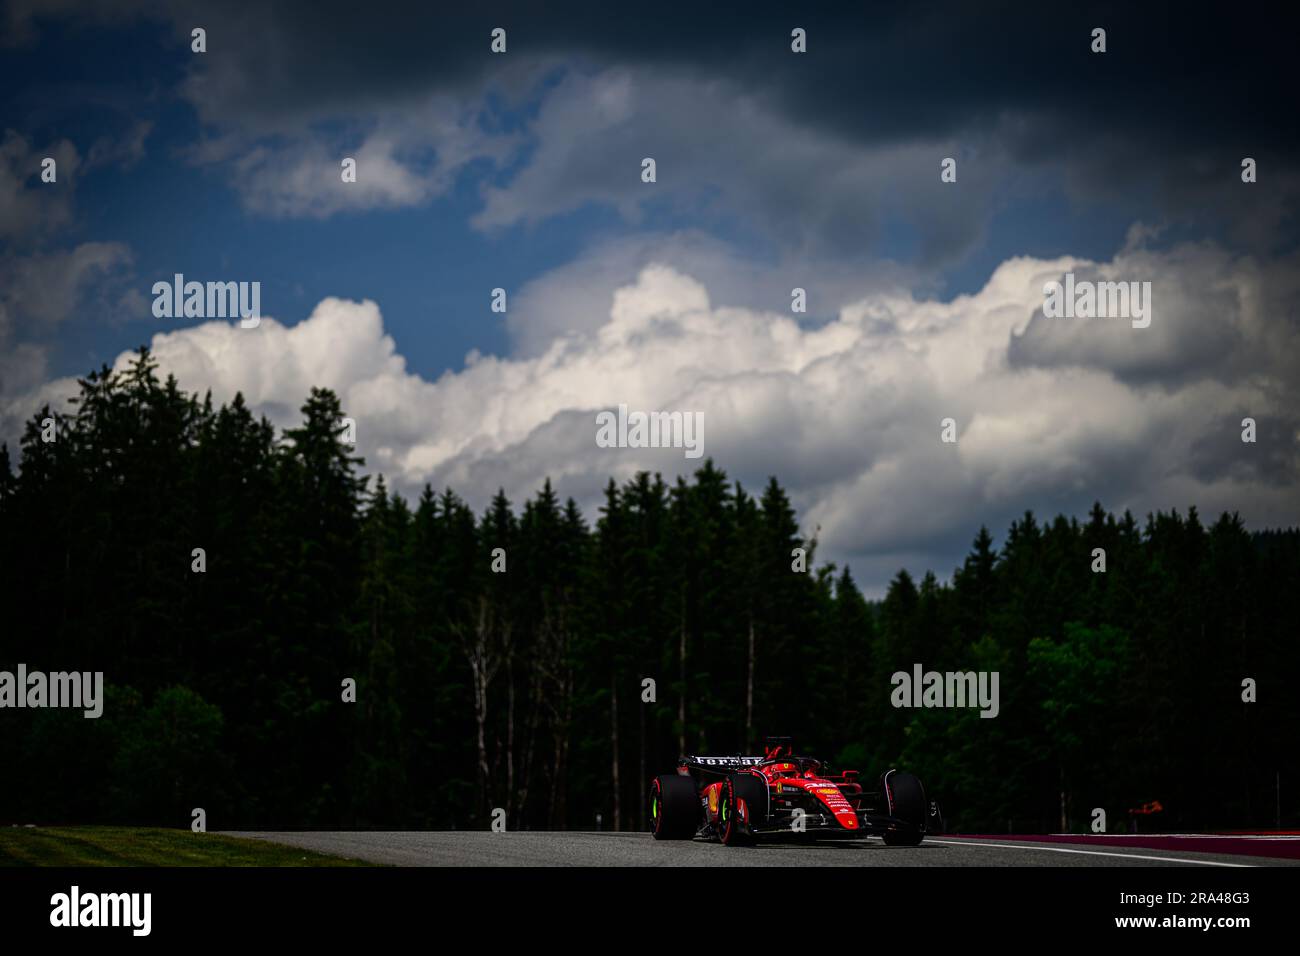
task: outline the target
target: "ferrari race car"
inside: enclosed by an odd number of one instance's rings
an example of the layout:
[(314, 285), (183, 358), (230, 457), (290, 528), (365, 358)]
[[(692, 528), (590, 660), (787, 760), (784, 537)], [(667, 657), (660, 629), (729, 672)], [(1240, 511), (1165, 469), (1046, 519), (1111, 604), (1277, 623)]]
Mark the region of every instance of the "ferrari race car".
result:
[(889, 845), (917, 846), (927, 834), (942, 832), (942, 819), (936, 804), (928, 802), (920, 780), (910, 773), (891, 769), (882, 774), (877, 788), (865, 789), (852, 769), (833, 775), (817, 758), (795, 755), (789, 742), (770, 743), (762, 756), (685, 756), (679, 760), (676, 774), (656, 776), (650, 787), (650, 817), (653, 837), (663, 840), (687, 840), (698, 836), (717, 839), (729, 846), (756, 842), (760, 838), (802, 835), (818, 839), (880, 836)]

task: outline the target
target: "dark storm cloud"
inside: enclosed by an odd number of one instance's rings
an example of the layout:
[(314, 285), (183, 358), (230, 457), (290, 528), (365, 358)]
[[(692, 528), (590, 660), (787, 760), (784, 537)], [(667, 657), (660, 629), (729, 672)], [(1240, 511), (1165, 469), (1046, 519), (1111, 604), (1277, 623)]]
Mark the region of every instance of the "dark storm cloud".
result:
[(1283, 405), (1300, 400), (1300, 315), (1300, 252), (1263, 264), (1250, 257), (1225, 256), (1221, 247), (1209, 242), (1179, 244), (1157, 255), (1136, 238), (1110, 263), (1074, 262), (1046, 279), (1058, 283), (1067, 271), (1080, 283), (1121, 282), (1128, 284), (1148, 282), (1148, 328), (1134, 328), (1132, 319), (1048, 318), (1038, 306), (1023, 330), (1012, 335), (1006, 353), (1011, 367), (1053, 369), (1078, 367), (1102, 370), (1133, 386), (1179, 387), (1197, 379), (1209, 379), (1229, 388), (1244, 382), (1275, 382)]
[[(188, 388), (245, 397), (283, 422), (312, 385), (334, 387), (358, 422), (366, 461), (409, 494), (426, 482), (527, 496), (547, 477), (594, 508), (610, 472), (663, 464), (652, 457), (612, 457), (591, 442), (593, 409), (630, 401), (635, 407), (697, 409), (707, 414), (708, 453), (751, 488), (777, 472), (825, 550), (878, 588), (901, 564), (945, 572), (960, 561), (978, 520), (999, 534), (1023, 510), (1084, 512), (1093, 500), (1137, 512), (1195, 503), (1207, 514), (1239, 509), (1253, 526), (1295, 523), (1299, 285), (1293, 214), (1299, 190), (1290, 27), (1255, 9), (1193, 7), (837, 6), (538, 4), (475, 6), (470, 12), (380, 3), (20, 3), (10, 5), (12, 36), (30, 44), (57, 18), (92, 18), (105, 48), (142, 20), (173, 39), (167, 64), (140, 61), (141, 74), (183, 75), (178, 91), (202, 123), (191, 158), (221, 167), (248, 208), (267, 215), (326, 216), (338, 210), (411, 207), (445, 194), (460, 171), (473, 167), (482, 201), (465, 213), (481, 230), (519, 228), (597, 204), (602, 227), (581, 258), (511, 291), (510, 323), (520, 354), (474, 357), (433, 381), (410, 371), (376, 304), (327, 299), (311, 314), (268, 318), (255, 340), (220, 322), (156, 335), (154, 354)], [(1071, 267), (1083, 278), (1150, 281), (1157, 295), (1152, 326), (1044, 319), (1042, 285)], [(1098, 200), (1112, 204), (1122, 225), (1174, 220), (1158, 244), (1144, 226), (1121, 251), (1076, 248)], [(966, 294), (938, 301), (935, 264), (975, 248), (995, 256), (988, 279)], [(337, 190), (339, 156), (355, 155), (368, 172), (360, 189)], [(1049, 205), (1040, 230), (1022, 205), (1006, 216), (1007, 197), (1033, 193)], [(648, 192), (635, 174), (648, 142), (660, 160), (660, 181)], [(806, 285), (815, 322), (794, 321), (787, 293)], [(938, 183), (938, 157), (959, 158), (960, 188)], [(1260, 422), (1260, 442), (1242, 448), (1239, 421), (1249, 413)], [(37, 404), (25, 393), (0, 411), (21, 422)], [(937, 425), (948, 415), (960, 424), (960, 444), (941, 444)], [(489, 53), (489, 32), (499, 25), (510, 31), (507, 56)], [(1240, 183), (1241, 157), (1260, 160), (1258, 184)], [(189, 30), (206, 28), (209, 53), (189, 54)], [(809, 54), (790, 53), (792, 27), (808, 30)], [(1108, 53), (1088, 52), (1092, 27), (1108, 30)], [(36, 364), (15, 352), (0, 381)], [(68, 380), (41, 387), (42, 400), (70, 392)], [(687, 210), (682, 220), (654, 216), (668, 205)], [(906, 272), (894, 282), (881, 250)], [(379, 273), (364, 294), (387, 293)]]
[[(1003, 131), (1019, 159), (1029, 162), (1096, 151), (1140, 160), (1154, 152), (1181, 149), (1223, 157), (1228, 176), (1242, 155), (1287, 153), (1297, 144), (1293, 30), (1279, 8), (1203, 4), (1091, 4), (1085, 7), (1038, 4), (815, 4), (804, 9), (782, 4), (476, 4), (468, 11), (438, 4), (323, 2), (317, 0), (255, 5), (227, 2), (141, 3), (14, 3), (12, 30), (30, 34), (44, 16), (94, 16), (119, 19), (125, 11), (171, 20), (180, 36), (199, 24), (209, 31), (209, 51), (191, 89), (212, 120), (274, 124), (420, 97), (431, 90), (474, 85), (504, 65), (488, 51), (488, 33), (499, 25), (509, 30), (510, 59), (584, 56), (601, 65), (665, 65), (728, 79), (803, 123), (873, 143), (944, 137), (967, 128), (988, 128), (1010, 113), (1026, 118)], [(790, 55), (790, 30), (797, 25), (808, 30), (808, 55)], [(1090, 31), (1099, 25), (1108, 32), (1108, 53), (1090, 53)]]
[[(1204, 436), (1189, 448), (1187, 471), (1206, 484), (1231, 480), (1245, 486), (1267, 486), (1294, 490), (1298, 479), (1295, 448), (1300, 429), (1300, 415), (1284, 409), (1273, 415), (1255, 415), (1253, 409), (1243, 407), (1235, 413), (1223, 416), (1209, 423)], [(1248, 418), (1255, 419), (1255, 442), (1249, 443), (1242, 442), (1243, 422)]]
[[(1112, 220), (1108, 234), (1136, 220), (1167, 222), (1257, 253), (1293, 249), (1300, 184), (1290, 27), (1276, 13), (1202, 4), (1105, 4), (1079, 8), (1032, 4), (626, 4), (477, 4), (464, 10), (435, 4), (324, 2), (279, 3), (20, 0), (10, 6), (9, 38), (37, 43), (44, 25), (69, 17), (110, 27), (141, 21), (168, 24), (184, 75), (177, 92), (193, 106), (203, 126), (189, 158), (224, 168), (247, 210), (263, 215), (325, 218), (341, 211), (414, 206), (446, 194), (472, 165), (486, 201), (473, 223), (483, 230), (536, 222), (596, 203), (635, 223), (651, 198), (719, 222), (734, 221), (784, 250), (822, 259), (904, 255), (929, 271), (951, 267), (991, 241), (997, 254), (1061, 252), (1020, 234), (1018, 217), (1035, 214), (1024, 205), (1002, 220), (1010, 204), (1054, 197)], [(622, 171), (652, 143), (668, 174), (654, 192), (637, 189)], [(339, 154), (363, 157), (371, 174), (344, 196), (324, 186)], [(629, 89), (627, 114), (602, 127), (587, 99), (622, 82)], [(939, 183), (938, 160), (956, 156), (962, 189)], [(1239, 163), (1247, 155), (1259, 161), (1259, 183), (1243, 187)], [(191, 56), (188, 36), (196, 25), (208, 30), (208, 53)], [(792, 55), (789, 35), (796, 25), (808, 31), (808, 54)], [(490, 53), (490, 33), (498, 25), (508, 31), (508, 54)], [(1092, 28), (1107, 30), (1107, 53), (1090, 52)]]

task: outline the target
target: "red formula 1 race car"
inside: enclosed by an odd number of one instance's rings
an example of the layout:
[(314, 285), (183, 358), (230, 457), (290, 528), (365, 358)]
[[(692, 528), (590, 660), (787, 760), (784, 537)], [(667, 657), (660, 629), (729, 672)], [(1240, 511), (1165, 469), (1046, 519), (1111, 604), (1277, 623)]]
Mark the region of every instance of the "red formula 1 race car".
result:
[(925, 835), (942, 832), (942, 820), (936, 804), (928, 801), (919, 778), (903, 771), (887, 770), (876, 788), (865, 788), (852, 769), (833, 775), (816, 758), (794, 755), (792, 746), (782, 738), (770, 738), (763, 756), (686, 756), (680, 759), (676, 774), (659, 775), (652, 781), (649, 794), (652, 832), (656, 839), (716, 838), (728, 846), (751, 843), (761, 838), (803, 836), (817, 839), (880, 836), (889, 845), (919, 846)]

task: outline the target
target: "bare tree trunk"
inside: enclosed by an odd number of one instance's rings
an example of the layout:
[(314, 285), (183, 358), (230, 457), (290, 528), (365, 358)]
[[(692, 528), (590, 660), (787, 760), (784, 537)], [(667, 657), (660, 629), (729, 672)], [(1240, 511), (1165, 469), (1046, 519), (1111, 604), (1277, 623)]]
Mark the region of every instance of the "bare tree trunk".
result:
[(563, 818), (562, 808), (563, 798), (561, 784), (563, 770), (564, 748), (564, 742), (558, 734), (553, 739), (554, 752), (553, 769), (548, 814), (549, 826), (553, 829), (559, 828), (559, 823)]
[(686, 663), (687, 643), (684, 594), (683, 594), (680, 616), (679, 653), (679, 681), (680, 687), (678, 717), (678, 754), (683, 756), (686, 752)]
[[(646, 709), (643, 701), (638, 711), (639, 715), (639, 757), (637, 787), (646, 787), (647, 776), (646, 765)], [(646, 817), (647, 803), (646, 799), (638, 799), (638, 830), (646, 831), (648, 824)]]
[(551, 797), (552, 817), (551, 824), (553, 828), (563, 829), (567, 827), (567, 760), (570, 744), (569, 737), (572, 715), (572, 675), (566, 663), (560, 670), (561, 675), (560, 690), (562, 705), (554, 714), (555, 765)]
[(489, 793), (491, 775), (486, 740), (486, 728), (488, 712), (488, 687), (500, 664), (499, 658), (494, 654), (490, 639), (492, 627), (486, 598), (480, 598), (478, 621), (472, 630), (460, 626), (456, 628), (460, 638), (462, 650), (470, 667), (474, 706), (478, 771), (478, 786), (477, 803), (485, 817), (490, 816)]
[(471, 665), (473, 670), (475, 705), (476, 740), (478, 763), (479, 803), (482, 810), (489, 814), (488, 785), (490, 772), (488, 763), (486, 739), (487, 693), (487, 685), (482, 667), (478, 665)]
[(552, 782), (551, 805), (551, 828), (562, 829), (567, 828), (566, 817), (567, 810), (566, 801), (566, 791), (567, 757), (569, 750), (569, 743), (567, 729), (571, 711), (565, 711), (562, 729), (555, 734), (555, 768)]
[(756, 659), (755, 654), (755, 632), (753, 618), (751, 611), (748, 626), (748, 646), (747, 669), (745, 741), (746, 752), (752, 752), (754, 743), (753, 716), (753, 701)]
[(1064, 769), (1060, 766), (1059, 770), (1060, 780), (1060, 832), (1064, 833), (1069, 832), (1068, 825), (1067, 802), (1067, 794), (1066, 790)]
[(570, 638), (565, 607), (562, 603), (554, 616), (548, 613), (543, 624), (537, 662), (538, 680), (537, 685), (538, 707), (545, 706), (548, 714), (552, 739), (553, 759), (551, 763), (550, 788), (547, 816), (548, 824), (553, 829), (563, 828), (566, 823), (566, 791), (567, 759), (569, 751), (569, 729), (572, 721), (573, 677), (568, 654)]
[[(367, 681), (371, 687), (375, 687), (374, 658), (373, 649), (378, 645), (379, 637), (379, 599), (372, 597), (371, 606), (371, 638), (370, 643), (371, 653), (367, 654), (360, 648), (353, 647), (354, 653), (358, 654), (358, 660), (367, 660)], [(374, 694), (367, 694), (364, 709), (367, 725), (373, 727), (374, 715)]]
[(611, 730), (612, 764), (613, 808), (613, 827), (615, 831), (621, 830), (621, 790), (618, 729), (618, 710), (617, 673), (612, 677), (611, 688)]
[(542, 670), (540, 659), (537, 667), (532, 669), (529, 689), (528, 718), (526, 723), (522, 757), (521, 782), (518, 797), (518, 807), (521, 815), (527, 813), (528, 799), (531, 788), (538, 730), (543, 709)]
[(513, 825), (517, 825), (514, 815), (515, 806), (514, 802), (515, 792), (514, 787), (515, 715), (515, 692), (513, 668), (513, 648), (506, 656), (507, 690), (507, 726), (506, 749), (506, 815)]
[[(493, 678), (501, 668), (502, 663), (508, 661), (513, 652), (512, 628), (511, 621), (496, 617), (497, 627), (489, 629), (488, 637), (489, 643), (494, 635), (496, 639), (495, 645), (489, 644), (493, 662)], [(492, 781), (500, 781), (500, 767), (504, 748), (499, 726), (494, 732), (493, 746), (490, 753), (488, 780), (490, 793)], [(508, 789), (505, 798), (502, 802), (507, 805), (502, 809), (507, 809), (507, 820), (509, 820), (509, 811), (510, 795)], [(511, 732), (512, 728), (507, 727), (507, 733)]]

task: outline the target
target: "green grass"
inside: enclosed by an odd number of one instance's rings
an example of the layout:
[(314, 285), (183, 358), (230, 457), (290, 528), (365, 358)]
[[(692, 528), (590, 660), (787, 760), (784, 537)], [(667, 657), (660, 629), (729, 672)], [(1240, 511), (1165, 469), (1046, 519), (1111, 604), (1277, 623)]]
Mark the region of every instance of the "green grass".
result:
[(161, 828), (84, 827), (34, 828), (0, 827), (0, 867), (52, 866), (69, 867), (104, 866), (199, 866), (316, 867), (361, 866), (365, 863), (264, 841)]

